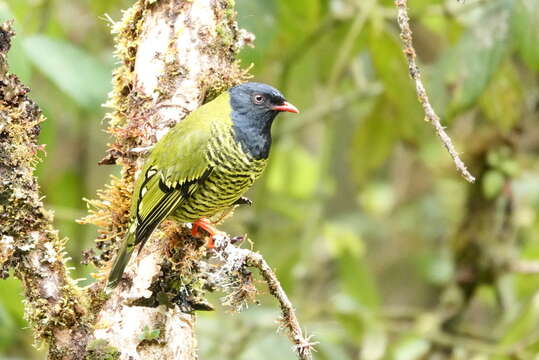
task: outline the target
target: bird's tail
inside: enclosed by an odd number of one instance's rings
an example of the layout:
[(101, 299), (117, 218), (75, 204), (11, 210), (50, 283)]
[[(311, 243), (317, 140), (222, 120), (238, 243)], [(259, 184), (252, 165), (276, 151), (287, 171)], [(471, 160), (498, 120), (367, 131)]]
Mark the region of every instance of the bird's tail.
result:
[(107, 288), (111, 289), (115, 288), (118, 284), (121, 278), (133, 252), (135, 243), (135, 233), (128, 230), (128, 233), (122, 244), (122, 245), (117, 254), (109, 275), (107, 283)]

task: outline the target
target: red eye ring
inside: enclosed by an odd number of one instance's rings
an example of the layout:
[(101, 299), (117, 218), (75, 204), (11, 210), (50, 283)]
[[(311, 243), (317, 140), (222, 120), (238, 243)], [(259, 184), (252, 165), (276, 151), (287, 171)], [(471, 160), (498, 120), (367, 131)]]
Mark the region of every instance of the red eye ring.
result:
[(257, 104), (261, 104), (264, 103), (265, 99), (265, 97), (261, 94), (255, 94), (253, 97), (253, 103)]

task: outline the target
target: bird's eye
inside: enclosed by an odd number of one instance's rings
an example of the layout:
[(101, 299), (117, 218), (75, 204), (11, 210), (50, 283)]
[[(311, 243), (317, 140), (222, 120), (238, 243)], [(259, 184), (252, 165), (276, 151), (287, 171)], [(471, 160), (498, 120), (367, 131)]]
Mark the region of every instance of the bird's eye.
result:
[(256, 104), (261, 104), (265, 101), (265, 97), (263, 95), (259, 94), (255, 94), (253, 97), (253, 102)]

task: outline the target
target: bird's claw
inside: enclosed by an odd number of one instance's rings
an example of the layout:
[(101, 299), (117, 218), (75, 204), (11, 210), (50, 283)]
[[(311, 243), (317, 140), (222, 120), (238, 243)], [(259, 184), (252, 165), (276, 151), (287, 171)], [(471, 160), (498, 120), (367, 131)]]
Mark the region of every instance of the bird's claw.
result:
[(207, 219), (202, 218), (192, 223), (192, 236), (197, 237), (200, 235), (199, 229), (204, 229), (210, 236), (209, 241), (208, 239), (207, 247), (211, 249), (214, 248), (214, 238), (217, 236), (226, 236), (226, 233), (219, 230)]

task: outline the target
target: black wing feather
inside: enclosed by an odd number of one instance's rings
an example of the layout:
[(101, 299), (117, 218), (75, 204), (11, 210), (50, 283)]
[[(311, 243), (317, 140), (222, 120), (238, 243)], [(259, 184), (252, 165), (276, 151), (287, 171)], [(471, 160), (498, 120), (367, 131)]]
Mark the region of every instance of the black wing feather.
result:
[[(193, 193), (198, 186), (208, 177), (213, 170), (209, 167), (200, 178), (187, 181), (172, 187), (166, 185), (162, 178), (159, 178), (158, 188), (164, 194), (160, 199), (144, 218), (141, 218), (137, 210), (137, 218), (138, 222), (135, 234), (135, 245), (141, 244), (137, 252), (141, 252), (140, 251), (157, 226), (163, 221), (184, 201)], [(143, 200), (143, 196), (139, 194), (139, 201)], [(151, 177), (145, 180), (145, 182), (149, 181)], [(141, 191), (145, 187), (141, 185)], [(160, 176), (156, 174), (152, 176)]]

